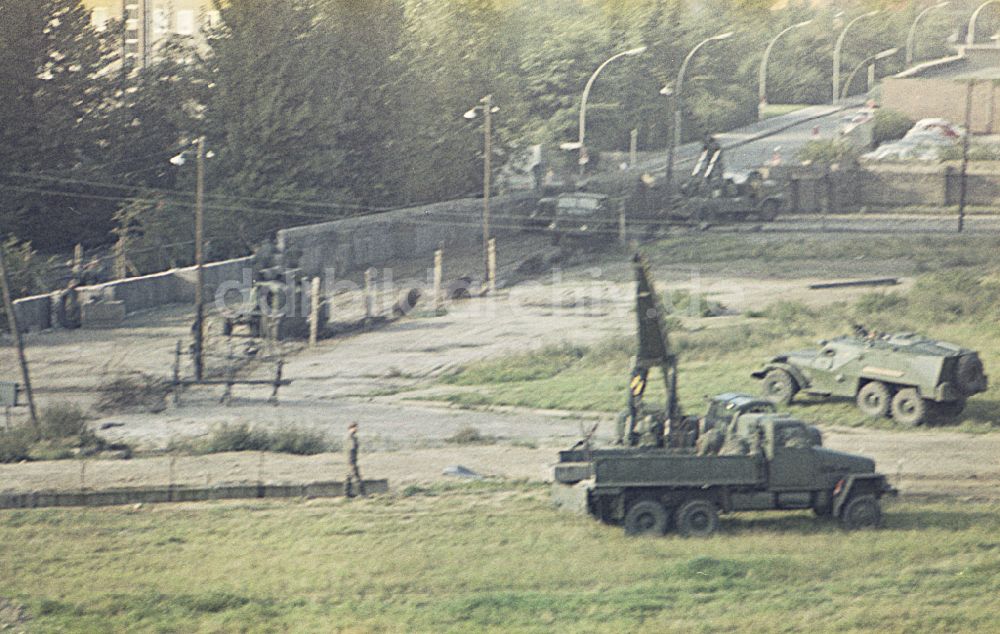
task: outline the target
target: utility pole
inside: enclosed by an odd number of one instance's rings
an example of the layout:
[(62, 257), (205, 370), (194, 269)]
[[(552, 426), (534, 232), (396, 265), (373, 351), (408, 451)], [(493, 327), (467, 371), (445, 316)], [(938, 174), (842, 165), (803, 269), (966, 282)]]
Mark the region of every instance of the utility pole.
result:
[(967, 190), (967, 175), (970, 138), (972, 133), (971, 126), (973, 95), (975, 84), (975, 80), (969, 80), (967, 84), (965, 111), (965, 134), (963, 139), (962, 158), (960, 178), (959, 206), (957, 232), (962, 233), (964, 226), (964, 220)]
[(483, 213), (483, 242), (484, 264), (486, 276), (484, 289), (490, 289), (492, 281), (490, 277), (491, 273), (489, 252), (490, 234), (490, 205), (491, 153), (492, 95), (487, 94), (483, 99), (484, 125), (485, 135), (484, 148), (485, 152), (484, 159), (484, 189), (483, 198), (484, 202)]
[(195, 307), (196, 311), (194, 329), (194, 365), (195, 379), (200, 382), (203, 378), (204, 312), (204, 273), (203, 268), (204, 260), (203, 241), (204, 209), (204, 135), (196, 140), (196, 150), (197, 154), (196, 167), (195, 237), (195, 262), (196, 274)]
[(0, 289), (3, 295), (3, 299), (8, 318), (8, 324), (15, 342), (18, 354), (24, 388), (29, 407), (30, 420), (37, 434), (39, 430), (39, 423), (35, 406), (27, 361), (24, 350), (24, 346), (17, 320), (11, 293), (9, 279), (4, 257), (4, 249), (0, 245)]

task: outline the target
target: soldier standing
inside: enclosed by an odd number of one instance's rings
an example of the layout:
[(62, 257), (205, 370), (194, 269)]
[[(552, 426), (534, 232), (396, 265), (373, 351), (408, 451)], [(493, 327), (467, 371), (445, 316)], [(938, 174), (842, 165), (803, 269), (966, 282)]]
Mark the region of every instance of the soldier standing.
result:
[[(348, 464), (347, 474), (345, 480), (345, 496), (352, 497), (356, 494), (365, 495), (364, 485), (363, 480), (358, 467), (358, 455), (359, 445), (357, 435), (358, 425), (355, 421), (349, 425), (347, 436), (345, 440), (345, 447)], [(355, 493), (355, 482), (357, 490)]]

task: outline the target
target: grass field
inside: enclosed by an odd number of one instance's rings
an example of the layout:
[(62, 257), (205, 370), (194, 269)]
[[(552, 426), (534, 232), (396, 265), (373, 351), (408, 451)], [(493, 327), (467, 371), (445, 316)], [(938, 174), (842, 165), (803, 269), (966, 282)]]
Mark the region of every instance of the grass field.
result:
[(27, 608), (31, 631), (352, 631), (356, 632), (617, 631), (988, 631), (1000, 621), (1000, 509), (995, 505), (968, 506), (962, 503), (889, 502), (885, 530), (850, 534), (807, 513), (739, 515), (723, 518), (722, 533), (707, 540), (627, 538), (620, 529), (550, 509), (546, 487), (520, 483), (482, 483), (406, 491), (394, 497), (349, 501), (239, 503), (86, 510), (0, 512), (0, 596)]
[[(807, 252), (815, 260), (881, 258), (914, 258), (920, 273), (911, 292), (873, 291), (851, 303), (839, 302), (820, 308), (779, 300), (723, 327), (714, 327), (711, 318), (694, 320), (669, 318), (672, 342), (680, 357), (679, 397), (688, 413), (703, 411), (703, 396), (729, 391), (759, 392), (759, 383), (748, 375), (772, 356), (783, 351), (817, 347), (817, 340), (848, 333), (852, 323), (862, 323), (884, 332), (913, 331), (978, 350), (988, 373), (1000, 366), (1000, 344), (995, 326), (1000, 320), (1000, 280), (994, 260), (999, 243), (996, 238), (972, 237), (911, 236), (899, 238), (864, 237), (833, 243), (824, 239), (772, 240), (748, 249), (744, 237), (719, 236), (662, 241), (648, 256), (655, 266), (689, 261), (693, 252), (699, 262), (733, 262), (743, 256), (758, 262), (778, 263), (778, 269), (794, 272)], [(635, 341), (628, 337), (590, 346), (555, 346), (469, 365), (442, 379), (456, 390), (436, 397), (460, 406), (473, 407), (509, 405), (535, 408), (615, 412), (624, 407), (626, 384)], [(799, 397), (792, 409), (806, 420), (844, 425), (893, 426), (892, 421), (864, 419), (849, 398), (833, 402)], [(994, 379), (988, 391), (971, 398), (958, 428), (978, 432), (1000, 429), (1000, 384)], [(660, 400), (662, 382), (650, 382)]]

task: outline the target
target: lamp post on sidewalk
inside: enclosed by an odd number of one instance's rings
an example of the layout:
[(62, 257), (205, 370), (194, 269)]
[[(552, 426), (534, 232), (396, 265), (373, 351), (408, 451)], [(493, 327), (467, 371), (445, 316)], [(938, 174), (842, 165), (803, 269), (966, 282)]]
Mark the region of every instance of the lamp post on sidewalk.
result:
[(850, 73), (843, 87), (841, 99), (846, 99), (852, 82), (859, 71), (866, 65), (871, 63), (873, 68), (876, 61), (890, 57), (898, 53), (899, 48), (891, 48), (880, 52), (866, 58), (859, 63)]
[(975, 9), (970, 18), (967, 30), (966, 45), (972, 47), (975, 43), (975, 32), (977, 20), (981, 12), (990, 4), (1000, 4), (1000, 0), (987, 0), (984, 2)]
[(467, 111), (463, 116), (470, 120), (476, 118), (479, 111), (483, 111), (484, 119), (484, 158), (483, 181), (483, 249), (485, 270), (484, 277), (484, 289), (490, 288), (492, 271), (491, 271), (489, 251), (490, 235), (490, 219), (491, 159), (492, 115), (500, 110), (492, 104), (492, 95), (487, 95), (481, 99), (479, 104)]
[(767, 69), (771, 52), (778, 40), (786, 34), (793, 30), (804, 27), (812, 23), (813, 19), (810, 19), (787, 27), (781, 31), (770, 41), (765, 50), (759, 69), (759, 83), (758, 87), (759, 99), (758, 119), (763, 119), (763, 110), (767, 105), (767, 92), (766, 88), (767, 74)]
[(905, 67), (909, 68), (912, 64), (914, 56), (914, 51), (915, 37), (918, 24), (925, 16), (931, 12), (948, 6), (950, 2), (946, 1), (927, 7), (918, 14), (911, 25), (906, 42)]
[[(206, 158), (211, 158), (215, 155), (210, 150), (206, 155), (205, 148), (205, 136), (200, 136), (195, 140), (196, 166), (195, 227), (195, 264), (196, 276), (195, 299), (195, 312), (193, 356), (195, 380), (202, 381), (204, 373), (203, 351), (204, 345), (204, 190), (204, 162)], [(184, 165), (186, 161), (186, 150), (169, 159), (171, 163), (178, 166)]]
[[(680, 66), (672, 92), (674, 96), (674, 133), (668, 148), (668, 153), (666, 177), (669, 187), (673, 188), (673, 165), (676, 148), (680, 146), (682, 137), (682, 113), (684, 104), (683, 97), (683, 82), (687, 67), (691, 60), (700, 49), (711, 42), (724, 40), (733, 36), (735, 32), (729, 31), (704, 39), (691, 49)], [(663, 94), (668, 94), (669, 87), (665, 87), (659, 91)]]
[[(589, 94), (593, 84), (598, 76), (604, 69), (608, 65), (615, 60), (627, 56), (636, 56), (646, 51), (646, 46), (639, 47), (620, 52), (612, 56), (599, 65), (587, 82), (581, 97), (581, 103), (579, 112), (578, 135), (578, 146), (572, 145), (572, 149), (579, 149), (579, 163), (581, 176), (583, 175), (588, 158), (585, 143), (586, 121), (586, 111)], [(563, 144), (563, 147), (570, 147), (571, 144)]]
[(836, 105), (839, 101), (840, 89), (840, 78), (841, 56), (844, 41), (849, 30), (853, 25), (864, 18), (871, 17), (878, 14), (880, 10), (874, 10), (856, 17), (847, 24), (839, 35), (833, 51), (832, 104)]

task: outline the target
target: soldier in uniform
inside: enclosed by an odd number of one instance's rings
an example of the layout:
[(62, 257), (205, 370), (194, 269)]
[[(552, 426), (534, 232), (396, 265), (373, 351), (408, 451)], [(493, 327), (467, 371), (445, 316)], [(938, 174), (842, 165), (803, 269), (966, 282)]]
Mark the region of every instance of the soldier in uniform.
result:
[(364, 497), (365, 493), (363, 480), (358, 467), (358, 455), (359, 445), (357, 435), (358, 425), (355, 421), (349, 425), (347, 435), (345, 441), (345, 447), (348, 464), (347, 474), (345, 478), (345, 495), (352, 497), (358, 494)]

